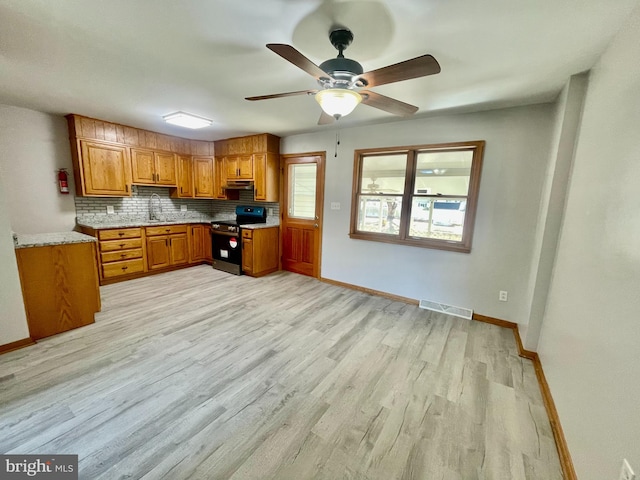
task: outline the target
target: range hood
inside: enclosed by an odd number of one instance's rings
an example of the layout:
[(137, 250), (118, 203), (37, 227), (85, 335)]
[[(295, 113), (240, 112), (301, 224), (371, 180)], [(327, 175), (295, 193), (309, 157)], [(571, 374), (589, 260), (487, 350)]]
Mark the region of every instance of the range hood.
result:
[(247, 180), (228, 180), (226, 185), (222, 188), (229, 190), (252, 190), (254, 187), (254, 182)]

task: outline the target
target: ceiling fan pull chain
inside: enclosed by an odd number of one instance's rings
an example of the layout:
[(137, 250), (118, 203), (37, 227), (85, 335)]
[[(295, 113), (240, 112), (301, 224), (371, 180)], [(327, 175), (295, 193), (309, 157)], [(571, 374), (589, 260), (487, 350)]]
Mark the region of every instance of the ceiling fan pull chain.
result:
[(338, 146), (340, 145), (339, 132), (339, 126), (336, 130), (336, 138), (335, 151), (334, 158), (337, 158), (338, 154)]

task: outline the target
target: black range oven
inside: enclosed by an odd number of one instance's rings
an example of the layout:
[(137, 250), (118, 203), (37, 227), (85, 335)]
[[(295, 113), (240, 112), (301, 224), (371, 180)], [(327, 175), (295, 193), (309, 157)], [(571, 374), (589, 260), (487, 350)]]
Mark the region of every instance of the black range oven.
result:
[(249, 224), (262, 223), (266, 223), (266, 211), (265, 207), (257, 206), (236, 206), (236, 219), (232, 220), (216, 221), (212, 222), (212, 246), (213, 268), (237, 275), (242, 275), (242, 245), (241, 226)]

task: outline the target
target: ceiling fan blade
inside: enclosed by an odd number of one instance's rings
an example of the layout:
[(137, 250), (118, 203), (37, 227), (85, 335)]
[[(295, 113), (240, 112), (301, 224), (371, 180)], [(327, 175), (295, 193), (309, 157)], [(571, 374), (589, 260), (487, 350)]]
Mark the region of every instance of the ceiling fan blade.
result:
[(318, 125), (322, 125), (331, 124), (335, 121), (334, 117), (328, 114), (323, 110), (320, 117), (318, 121)]
[(359, 93), (363, 96), (362, 103), (372, 107), (377, 108), (396, 115), (405, 116), (413, 115), (419, 109), (417, 107), (383, 95), (370, 91), (362, 91)]
[(439, 73), (441, 69), (436, 59), (430, 55), (424, 55), (409, 60), (364, 73), (357, 77), (365, 80), (368, 87), (382, 85), (435, 74)]
[(330, 78), (330, 76), (319, 67), (292, 46), (285, 44), (268, 44), (265, 46), (283, 58), (311, 75), (317, 79), (322, 78)]
[(245, 100), (254, 101), (258, 100), (262, 100), (285, 97), (301, 95), (306, 95), (304, 94), (311, 95), (317, 93), (317, 90), (301, 90), (303, 91), (298, 91), (267, 95), (248, 97), (245, 98)]

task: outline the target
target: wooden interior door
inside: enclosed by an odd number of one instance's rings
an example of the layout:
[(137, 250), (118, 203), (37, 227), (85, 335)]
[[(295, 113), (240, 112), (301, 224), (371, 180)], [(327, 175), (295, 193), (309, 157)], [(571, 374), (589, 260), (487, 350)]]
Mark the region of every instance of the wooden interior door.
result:
[(282, 241), (283, 248), (282, 255), (282, 269), (319, 278), (320, 272), (324, 180), (324, 153), (311, 153), (313, 154), (287, 155), (282, 156), (283, 172), (283, 184)]

